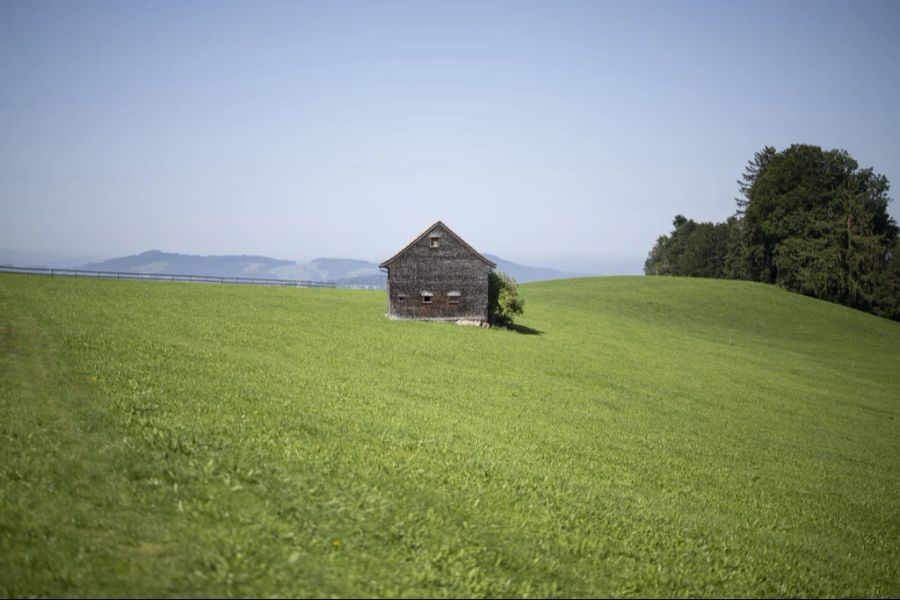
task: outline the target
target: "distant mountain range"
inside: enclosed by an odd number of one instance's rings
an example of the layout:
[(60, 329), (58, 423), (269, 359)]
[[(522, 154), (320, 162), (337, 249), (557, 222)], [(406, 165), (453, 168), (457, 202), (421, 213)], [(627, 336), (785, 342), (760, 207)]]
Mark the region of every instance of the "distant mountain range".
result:
[[(386, 275), (378, 269), (377, 263), (354, 259), (318, 258), (306, 263), (249, 255), (202, 256), (170, 253), (153, 250), (144, 253), (84, 264), (81, 268), (93, 270), (144, 273), (160, 273), (182, 275), (202, 275), (226, 277), (252, 277), (328, 282), (333, 282), (340, 287), (385, 288)], [(507, 261), (493, 255), (484, 255), (497, 264), (497, 270), (507, 273), (520, 282), (566, 278), (578, 275), (553, 269), (526, 266)]]
[(518, 282), (523, 283), (534, 281), (550, 280), (583, 276), (581, 273), (572, 273), (550, 268), (534, 267), (522, 265), (506, 260), (491, 254), (485, 254), (484, 256), (497, 264), (496, 270), (501, 271), (512, 276)]

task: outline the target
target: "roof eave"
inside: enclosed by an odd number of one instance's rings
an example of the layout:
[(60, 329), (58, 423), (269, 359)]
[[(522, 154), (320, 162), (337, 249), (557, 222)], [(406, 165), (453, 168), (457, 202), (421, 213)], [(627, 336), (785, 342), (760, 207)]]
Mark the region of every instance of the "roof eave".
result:
[(441, 226), (451, 235), (455, 238), (467, 248), (480, 260), (492, 268), (496, 268), (496, 264), (482, 255), (445, 224), (442, 221), (438, 220), (427, 228), (420, 234), (393, 256), (379, 265), (379, 268), (386, 268), (401, 255), (421, 240), (437, 226)]

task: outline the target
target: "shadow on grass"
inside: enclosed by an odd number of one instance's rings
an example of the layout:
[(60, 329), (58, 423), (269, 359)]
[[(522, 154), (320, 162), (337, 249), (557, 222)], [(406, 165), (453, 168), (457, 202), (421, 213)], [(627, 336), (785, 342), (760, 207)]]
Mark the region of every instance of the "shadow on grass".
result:
[(512, 323), (505, 328), (520, 334), (531, 335), (542, 335), (544, 332), (529, 327), (524, 325)]

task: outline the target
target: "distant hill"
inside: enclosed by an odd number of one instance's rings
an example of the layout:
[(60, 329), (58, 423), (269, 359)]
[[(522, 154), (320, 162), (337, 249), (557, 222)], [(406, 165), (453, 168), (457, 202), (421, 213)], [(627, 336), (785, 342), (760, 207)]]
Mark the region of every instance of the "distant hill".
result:
[(491, 254), (485, 254), (484, 256), (497, 264), (496, 270), (501, 271), (513, 277), (517, 282), (521, 283), (577, 277), (579, 274), (566, 272), (550, 268), (533, 267), (522, 265), (508, 261)]
[(204, 256), (170, 253), (154, 250), (139, 254), (86, 264), (82, 268), (96, 270), (147, 273), (169, 273), (179, 275), (200, 275), (224, 277), (250, 277), (334, 282), (340, 285), (365, 285), (384, 286), (384, 280), (375, 263), (351, 259), (318, 259), (305, 263), (254, 255), (238, 255)]
[[(377, 263), (356, 259), (334, 258), (317, 258), (305, 263), (253, 255), (202, 256), (164, 252), (155, 250), (138, 254), (85, 264), (81, 268), (94, 270), (145, 273), (162, 273), (180, 275), (204, 275), (222, 277), (252, 277), (325, 282), (332, 282), (341, 287), (385, 288), (386, 276), (378, 267)], [(572, 277), (578, 275), (553, 269), (521, 265), (487, 254), (488, 258), (497, 264), (497, 269), (512, 276), (521, 283)]]
[(82, 268), (96, 270), (144, 273), (161, 273), (181, 275), (203, 275), (223, 277), (271, 277), (271, 270), (292, 265), (292, 261), (275, 259), (263, 256), (241, 255), (209, 256), (189, 255), (152, 250), (140, 254), (110, 259), (105, 261), (85, 264)]
[(381, 288), (385, 287), (385, 274), (378, 269), (377, 263), (355, 259), (331, 258), (317, 258), (307, 263), (294, 262), (289, 266), (276, 268), (271, 271), (271, 276), (284, 279), (299, 279), (313, 281), (328, 281), (336, 283), (340, 287), (370, 287)]

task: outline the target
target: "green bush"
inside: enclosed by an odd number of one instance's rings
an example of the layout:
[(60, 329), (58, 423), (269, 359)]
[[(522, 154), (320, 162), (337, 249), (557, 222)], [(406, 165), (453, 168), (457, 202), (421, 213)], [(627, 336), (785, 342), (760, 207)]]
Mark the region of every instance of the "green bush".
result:
[(491, 271), (489, 278), (489, 318), (492, 325), (507, 326), (512, 323), (514, 315), (523, 314), (524, 300), (518, 297), (517, 281), (507, 273)]

